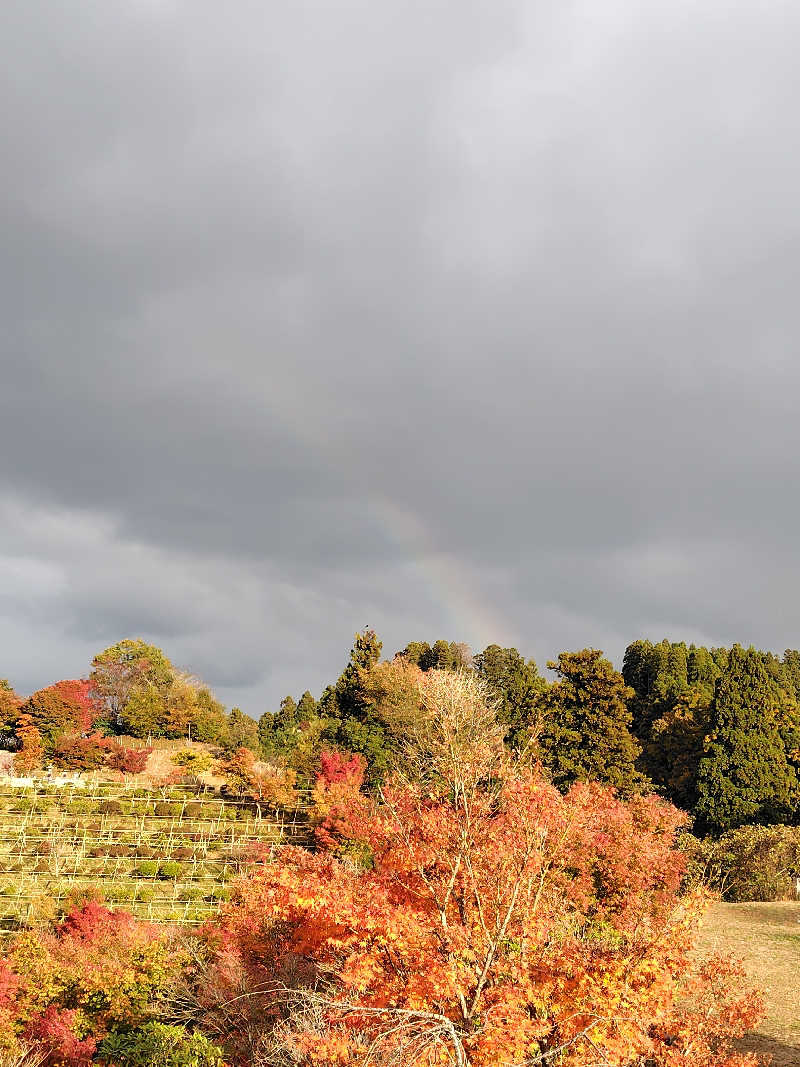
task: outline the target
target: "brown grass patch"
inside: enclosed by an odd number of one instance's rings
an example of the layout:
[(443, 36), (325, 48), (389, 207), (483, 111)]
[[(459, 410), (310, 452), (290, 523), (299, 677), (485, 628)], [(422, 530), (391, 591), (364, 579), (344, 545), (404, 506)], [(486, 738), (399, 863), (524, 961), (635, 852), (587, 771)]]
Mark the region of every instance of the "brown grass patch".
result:
[(711, 906), (700, 931), (698, 949), (703, 954), (718, 953), (736, 956), (741, 959), (752, 982), (764, 993), (767, 1013), (757, 1032), (747, 1037), (742, 1043), (741, 1048), (771, 1055), (773, 1067), (800, 1067), (800, 902), (756, 903), (733, 904), (718, 902)]

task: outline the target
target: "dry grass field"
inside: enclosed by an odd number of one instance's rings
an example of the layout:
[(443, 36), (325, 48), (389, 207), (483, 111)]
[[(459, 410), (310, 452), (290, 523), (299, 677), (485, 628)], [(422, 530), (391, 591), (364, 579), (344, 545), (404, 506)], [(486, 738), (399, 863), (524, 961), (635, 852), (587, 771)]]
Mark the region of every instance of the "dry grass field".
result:
[(705, 953), (716, 952), (735, 955), (743, 961), (748, 974), (765, 995), (767, 1014), (757, 1032), (744, 1040), (742, 1048), (773, 1055), (773, 1067), (800, 1067), (800, 903), (781, 902), (775, 903), (714, 904), (701, 931), (700, 950)]

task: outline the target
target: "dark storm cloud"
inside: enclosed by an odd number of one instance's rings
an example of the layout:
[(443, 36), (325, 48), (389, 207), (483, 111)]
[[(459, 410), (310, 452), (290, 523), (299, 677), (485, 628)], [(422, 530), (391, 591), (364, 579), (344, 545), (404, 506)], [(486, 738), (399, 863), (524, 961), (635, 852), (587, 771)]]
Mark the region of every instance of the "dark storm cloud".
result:
[(576, 644), (602, 645), (615, 655), (637, 635), (800, 644), (795, 545), (797, 428), (800, 133), (793, 115), (800, 80), (793, 52), (800, 19), (795, 5), (467, 2), (239, 3), (141, 2), (7, 5), (2, 11), (0, 261), (0, 628), (7, 672), (23, 689), (84, 670), (93, 650), (130, 632), (149, 637), (255, 713), (287, 691), (320, 685), (338, 670), (355, 627), (375, 625), (390, 652), (412, 637), (513, 641), (542, 660)]

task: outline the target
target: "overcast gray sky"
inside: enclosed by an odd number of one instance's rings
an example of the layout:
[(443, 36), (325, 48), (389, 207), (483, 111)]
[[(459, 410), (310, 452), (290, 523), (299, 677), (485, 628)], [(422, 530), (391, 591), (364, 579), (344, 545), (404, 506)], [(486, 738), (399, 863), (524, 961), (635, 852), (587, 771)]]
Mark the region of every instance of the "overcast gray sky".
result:
[(0, 168), (0, 669), (23, 691), (87, 672), (92, 654), (124, 636), (144, 636), (256, 717), (288, 692), (318, 691), (344, 664), (355, 629), (372, 625), (390, 654), (412, 638), (511, 643), (541, 663), (565, 648), (602, 647), (618, 661), (626, 643), (639, 635), (778, 648), (800, 644), (798, 528), (800, 195), (800, 7), (795, 1), (643, 0), (246, 0), (224, 5), (208, 0), (29, 0), (1, 5)]

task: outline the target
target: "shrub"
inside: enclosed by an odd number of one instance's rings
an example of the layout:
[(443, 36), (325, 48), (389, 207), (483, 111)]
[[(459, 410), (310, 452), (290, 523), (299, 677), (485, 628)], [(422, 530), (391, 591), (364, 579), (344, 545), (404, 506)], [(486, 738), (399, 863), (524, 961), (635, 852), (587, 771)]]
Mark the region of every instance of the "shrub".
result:
[(146, 769), (148, 757), (152, 752), (152, 748), (130, 749), (117, 744), (109, 755), (107, 763), (109, 767), (126, 775), (143, 773)]
[(296, 773), (293, 769), (267, 764), (256, 777), (254, 794), (256, 799), (270, 805), (290, 807), (297, 803), (297, 795), (295, 789)]
[(179, 878), (182, 872), (182, 864), (172, 861), (167, 861), (161, 863), (158, 867), (158, 877), (163, 880), (175, 880)]
[(98, 734), (93, 734), (86, 737), (74, 735), (61, 738), (55, 745), (53, 752), (53, 761), (59, 768), (78, 770), (90, 770), (100, 768), (105, 764), (112, 742)]
[(97, 1053), (97, 1061), (110, 1067), (223, 1067), (222, 1051), (199, 1032), (190, 1032), (183, 1027), (156, 1022), (150, 1022), (137, 1029), (110, 1034), (101, 1044)]
[(727, 832), (717, 839), (699, 839), (687, 834), (681, 844), (689, 859), (689, 877), (696, 882), (703, 882), (725, 899), (734, 902), (759, 901), (773, 901), (793, 898), (795, 894), (796, 879), (800, 876), (800, 828), (782, 825), (766, 826), (741, 826)]
[(140, 863), (137, 870), (138, 876), (142, 878), (153, 878), (157, 876), (159, 872), (159, 863), (154, 860), (145, 860)]
[(107, 800), (100, 803), (97, 810), (102, 814), (113, 815), (119, 815), (123, 814), (123, 804), (117, 800)]
[(183, 769), (189, 775), (196, 777), (210, 769), (213, 761), (209, 753), (205, 751), (194, 749), (181, 750), (171, 756), (171, 761), (174, 765)]

